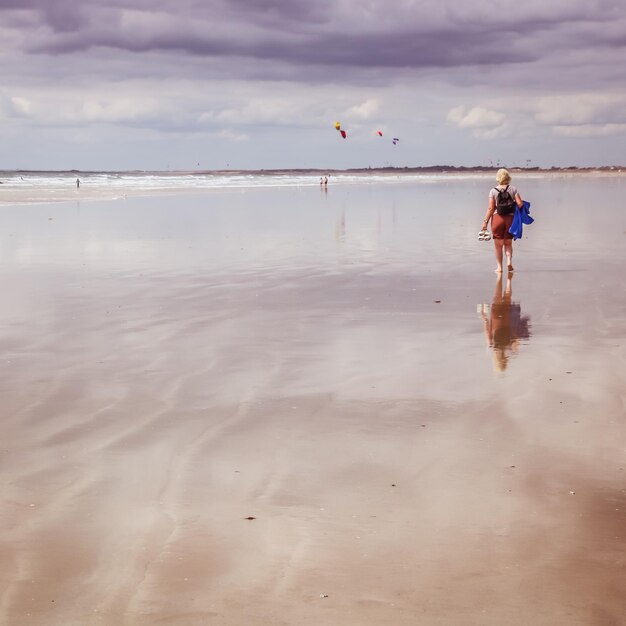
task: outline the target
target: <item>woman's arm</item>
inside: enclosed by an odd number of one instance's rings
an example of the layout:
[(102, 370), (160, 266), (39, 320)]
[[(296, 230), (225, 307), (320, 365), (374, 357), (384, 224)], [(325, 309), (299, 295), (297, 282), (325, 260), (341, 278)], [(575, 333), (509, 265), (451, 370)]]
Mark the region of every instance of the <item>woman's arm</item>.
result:
[(489, 198), (489, 204), (485, 218), (485, 219), (482, 226), (482, 230), (486, 229), (488, 224), (491, 219), (493, 214), (495, 211), (495, 200), (491, 195)]
[(523, 205), (523, 201), (518, 191), (515, 195), (515, 201), (518, 207), (521, 209)]

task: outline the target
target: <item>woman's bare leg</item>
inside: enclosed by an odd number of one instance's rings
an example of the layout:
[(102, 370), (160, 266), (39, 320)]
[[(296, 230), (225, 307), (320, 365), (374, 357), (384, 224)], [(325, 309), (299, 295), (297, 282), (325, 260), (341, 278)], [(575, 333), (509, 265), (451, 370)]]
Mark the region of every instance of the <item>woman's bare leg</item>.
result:
[(514, 270), (512, 263), (513, 245), (513, 239), (504, 239), (504, 249), (507, 259), (508, 271), (511, 272)]
[(494, 239), (494, 245), (497, 264), (496, 272), (500, 273), (502, 272), (503, 252), (503, 240), (499, 239)]

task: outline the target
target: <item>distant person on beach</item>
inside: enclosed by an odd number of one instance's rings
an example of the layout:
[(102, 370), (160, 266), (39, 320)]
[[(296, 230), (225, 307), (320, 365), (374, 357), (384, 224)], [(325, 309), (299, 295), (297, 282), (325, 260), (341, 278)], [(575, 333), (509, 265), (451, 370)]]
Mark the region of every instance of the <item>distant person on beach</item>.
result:
[(79, 188), (80, 186), (80, 181), (78, 177), (76, 180), (76, 187)]
[(325, 176), (324, 179), (324, 186), (327, 186), (328, 184), (328, 176)]
[(512, 355), (517, 352), (521, 340), (530, 338), (530, 320), (528, 316), (522, 316), (520, 304), (512, 301), (512, 273), (508, 274), (505, 288), (503, 293), (503, 282), (502, 273), (499, 273), (496, 280), (496, 286), (492, 304), (485, 304), (479, 305), (478, 311), (484, 323), (484, 328), (487, 341), (492, 351), (494, 370), (501, 372), (505, 370)]
[(513, 235), (509, 232), (515, 212), (515, 205), (522, 209), (523, 202), (518, 190), (510, 184), (511, 180), (510, 172), (503, 168), (497, 171), (496, 178), (497, 186), (490, 190), (488, 198), (489, 206), (480, 232), (485, 232), (491, 220), (491, 229), (494, 242), (497, 263), (496, 272), (501, 274), (503, 270), (503, 253), (506, 254), (508, 272), (513, 271), (512, 259), (513, 249)]

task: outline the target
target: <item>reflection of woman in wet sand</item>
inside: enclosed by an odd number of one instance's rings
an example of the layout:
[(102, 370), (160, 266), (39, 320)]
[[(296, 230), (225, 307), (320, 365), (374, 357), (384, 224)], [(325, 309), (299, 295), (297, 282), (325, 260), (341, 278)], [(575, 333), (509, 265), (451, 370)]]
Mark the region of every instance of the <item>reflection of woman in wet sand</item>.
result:
[(503, 293), (502, 289), (503, 285), (502, 274), (498, 274), (492, 306), (481, 305), (480, 314), (483, 320), (488, 344), (492, 351), (495, 369), (503, 372), (506, 368), (511, 354), (517, 352), (520, 340), (530, 338), (529, 316), (521, 316), (521, 306), (517, 303), (512, 302), (512, 275), (510, 272), (507, 277), (506, 286)]

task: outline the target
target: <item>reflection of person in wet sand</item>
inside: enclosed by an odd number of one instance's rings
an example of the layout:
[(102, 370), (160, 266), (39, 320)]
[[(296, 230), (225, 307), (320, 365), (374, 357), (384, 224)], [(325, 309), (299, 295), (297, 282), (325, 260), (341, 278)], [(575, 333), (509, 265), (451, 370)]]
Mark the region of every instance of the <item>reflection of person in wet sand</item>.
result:
[(498, 274), (492, 305), (479, 305), (479, 312), (484, 323), (486, 337), (493, 354), (494, 368), (498, 371), (504, 371), (507, 367), (510, 356), (517, 352), (520, 340), (530, 338), (529, 316), (521, 316), (521, 308), (520, 304), (512, 302), (512, 274), (509, 272), (503, 293), (503, 283), (502, 274)]

